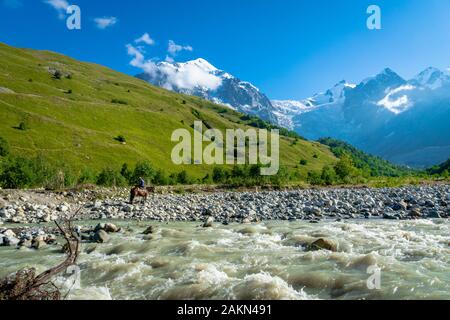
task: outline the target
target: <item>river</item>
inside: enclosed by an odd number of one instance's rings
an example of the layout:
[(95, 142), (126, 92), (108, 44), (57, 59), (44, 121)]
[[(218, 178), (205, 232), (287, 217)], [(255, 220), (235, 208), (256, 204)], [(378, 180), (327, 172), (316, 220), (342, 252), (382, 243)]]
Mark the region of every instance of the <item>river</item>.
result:
[[(319, 223), (276, 221), (247, 225), (237, 224), (223, 225), (217, 224), (211, 228), (201, 228), (198, 223), (176, 222), (167, 224), (151, 222), (115, 221), (122, 229), (122, 233), (112, 234), (109, 242), (105, 244), (83, 244), (79, 262), (79, 284), (75, 277), (59, 277), (55, 282), (67, 292), (70, 288), (67, 299), (258, 299), (450, 299), (450, 222), (445, 220), (390, 221), (389, 220), (366, 220), (324, 221)], [(58, 245), (37, 250), (0, 247), (0, 278), (21, 268), (33, 266), (41, 272), (65, 259)], [(307, 244), (318, 238), (333, 239), (338, 245), (337, 251), (307, 251)], [(150, 225), (155, 226), (156, 233), (146, 236), (141, 233)], [(83, 225), (94, 225), (99, 221), (84, 221)]]

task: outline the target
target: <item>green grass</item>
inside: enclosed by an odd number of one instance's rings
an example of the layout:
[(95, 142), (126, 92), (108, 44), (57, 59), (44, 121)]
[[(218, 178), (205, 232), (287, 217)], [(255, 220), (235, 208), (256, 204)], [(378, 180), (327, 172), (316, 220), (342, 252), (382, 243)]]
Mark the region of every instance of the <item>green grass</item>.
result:
[[(248, 128), (242, 114), (198, 98), (173, 93), (150, 85), (143, 81), (96, 64), (80, 62), (65, 56), (50, 52), (14, 48), (0, 43), (0, 136), (9, 142), (13, 154), (28, 156), (42, 155), (51, 162), (62, 163), (76, 170), (88, 167), (98, 171), (108, 166), (118, 170), (124, 162), (133, 165), (140, 160), (148, 160), (157, 168), (173, 173), (185, 170), (193, 177), (201, 178), (214, 169), (210, 166), (199, 165), (175, 166), (170, 157), (174, 143), (169, 140), (174, 129), (184, 128), (193, 132), (191, 126), (199, 116), (210, 126), (220, 129)], [(298, 174), (299, 179), (305, 179), (309, 170), (320, 171), (324, 165), (333, 165), (337, 160), (327, 146), (298, 139), (283, 137), (280, 143), (281, 164)], [(57, 80), (49, 73), (48, 68), (57, 69), (66, 75)], [(126, 145), (116, 141), (117, 136), (126, 136)], [(26, 130), (17, 130), (21, 122), (25, 124)], [(300, 159), (308, 161), (306, 166), (299, 166)]]
[(379, 157), (368, 154), (356, 148), (349, 144), (339, 140), (330, 138), (324, 138), (319, 140), (319, 142), (330, 147), (331, 150), (335, 156), (341, 158), (343, 154), (348, 154), (351, 158), (356, 168), (361, 169), (366, 176), (373, 177), (402, 177), (421, 174), (420, 170), (415, 170), (392, 163)]

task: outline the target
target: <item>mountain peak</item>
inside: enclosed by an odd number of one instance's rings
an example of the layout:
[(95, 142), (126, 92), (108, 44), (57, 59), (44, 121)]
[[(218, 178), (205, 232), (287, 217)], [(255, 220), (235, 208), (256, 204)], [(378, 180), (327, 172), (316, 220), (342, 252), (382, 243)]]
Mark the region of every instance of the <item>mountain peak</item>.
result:
[(386, 68), (376, 75), (377, 76), (370, 77), (362, 81), (361, 85), (365, 85), (373, 81), (379, 82), (391, 85), (400, 85), (406, 82), (406, 81), (390, 68)]
[(374, 78), (380, 79), (381, 78), (397, 79), (400, 79), (404, 81), (397, 73), (390, 68), (389, 67), (384, 69)]
[(219, 70), (206, 60), (202, 58), (199, 58), (194, 60), (186, 62), (185, 64), (188, 65), (194, 65), (208, 72), (213, 72)]
[(445, 73), (438, 69), (434, 67), (428, 67), (411, 80), (412, 83), (430, 88), (431, 89), (435, 89), (440, 88), (445, 81), (449, 81), (450, 79)]
[(388, 75), (397, 74), (390, 68), (388, 67), (384, 69), (383, 70), (380, 74), (383, 75)]

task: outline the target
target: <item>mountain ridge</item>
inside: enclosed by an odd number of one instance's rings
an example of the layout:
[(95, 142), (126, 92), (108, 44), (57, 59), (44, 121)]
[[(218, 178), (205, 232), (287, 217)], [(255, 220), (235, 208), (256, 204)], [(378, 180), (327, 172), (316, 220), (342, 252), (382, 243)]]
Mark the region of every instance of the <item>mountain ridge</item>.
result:
[(273, 113), (274, 109), (269, 98), (250, 82), (244, 81), (226, 72), (215, 67), (205, 59), (199, 58), (185, 62), (171, 62), (163, 61), (155, 64), (155, 69), (150, 72), (146, 72), (136, 75), (136, 77), (157, 86), (180, 93), (197, 96), (212, 101), (212, 102), (225, 105), (237, 111), (252, 115), (257, 116), (264, 120), (275, 124), (277, 121)]
[(367, 78), (354, 87), (345, 87), (345, 100), (336, 102), (317, 105), (313, 108), (296, 108), (296, 101), (290, 103), (277, 101), (273, 102), (276, 109), (289, 110), (283, 114), (282, 124), (288, 123), (290, 128), (309, 139), (315, 140), (325, 137), (331, 137), (348, 142), (362, 150), (399, 164), (422, 168), (428, 167), (442, 162), (450, 156), (450, 133), (446, 125), (450, 120), (450, 77), (444, 72), (433, 67), (429, 67), (410, 80), (406, 80), (401, 77), (390, 68), (385, 69), (375, 76)]

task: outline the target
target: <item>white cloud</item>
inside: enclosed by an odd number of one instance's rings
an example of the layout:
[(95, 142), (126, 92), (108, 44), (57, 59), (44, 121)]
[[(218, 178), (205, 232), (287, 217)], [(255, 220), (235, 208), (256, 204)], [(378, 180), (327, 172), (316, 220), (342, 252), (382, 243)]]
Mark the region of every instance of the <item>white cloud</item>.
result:
[(171, 57), (167, 55), (165, 59), (166, 62), (173, 63), (175, 62), (174, 58)]
[(158, 66), (158, 70), (166, 77), (166, 81), (163, 85), (164, 88), (171, 90), (177, 89), (186, 90), (191, 90), (197, 87), (205, 88), (211, 90), (215, 90), (222, 84), (222, 80), (218, 77), (209, 73), (197, 65), (188, 63), (179, 65), (182, 67), (176, 67), (172, 64), (166, 63)]
[(146, 33), (139, 38), (135, 40), (135, 43), (139, 44), (140, 43), (144, 43), (148, 45), (154, 45), (155, 43), (155, 42), (150, 36), (148, 33)]
[(175, 56), (178, 52), (183, 51), (193, 51), (193, 49), (191, 46), (187, 45), (188, 46), (183, 46), (176, 44), (173, 40), (169, 40), (168, 51), (169, 54), (173, 56)]
[(177, 89), (182, 90), (191, 90), (197, 87), (201, 87), (211, 90), (216, 90), (222, 83), (221, 78), (212, 74), (197, 64), (193, 63), (181, 63), (176, 65), (172, 64), (174, 61), (172, 57), (168, 56), (166, 58), (167, 62), (161, 63), (156, 63), (153, 59), (146, 60), (141, 50), (129, 44), (127, 46), (128, 54), (134, 58), (130, 61), (130, 65), (140, 69), (145, 73), (151, 77), (158, 76), (158, 79), (164, 80), (163, 87), (169, 90), (173, 90)]
[(105, 29), (112, 26), (116, 24), (118, 20), (116, 17), (104, 17), (100, 18), (95, 18), (94, 20), (96, 24), (99, 29)]
[(44, 2), (46, 3), (55, 9), (58, 13), (58, 17), (61, 19), (63, 19), (65, 15), (66, 11), (69, 6), (69, 3), (65, 0), (45, 0)]
[(135, 47), (130, 44), (129, 44), (125, 47), (127, 47), (128, 55), (132, 56), (134, 58), (130, 61), (130, 65), (137, 68), (141, 69), (146, 73), (152, 76), (153, 76), (157, 73), (158, 68), (156, 64), (153, 60), (145, 60), (145, 58), (143, 54), (139, 49)]
[(399, 114), (407, 110), (412, 104), (409, 99), (408, 95), (399, 95), (401, 92), (414, 90), (416, 87), (409, 85), (403, 85), (393, 90), (386, 95), (386, 97), (379, 101), (377, 105), (384, 107), (395, 114)]

